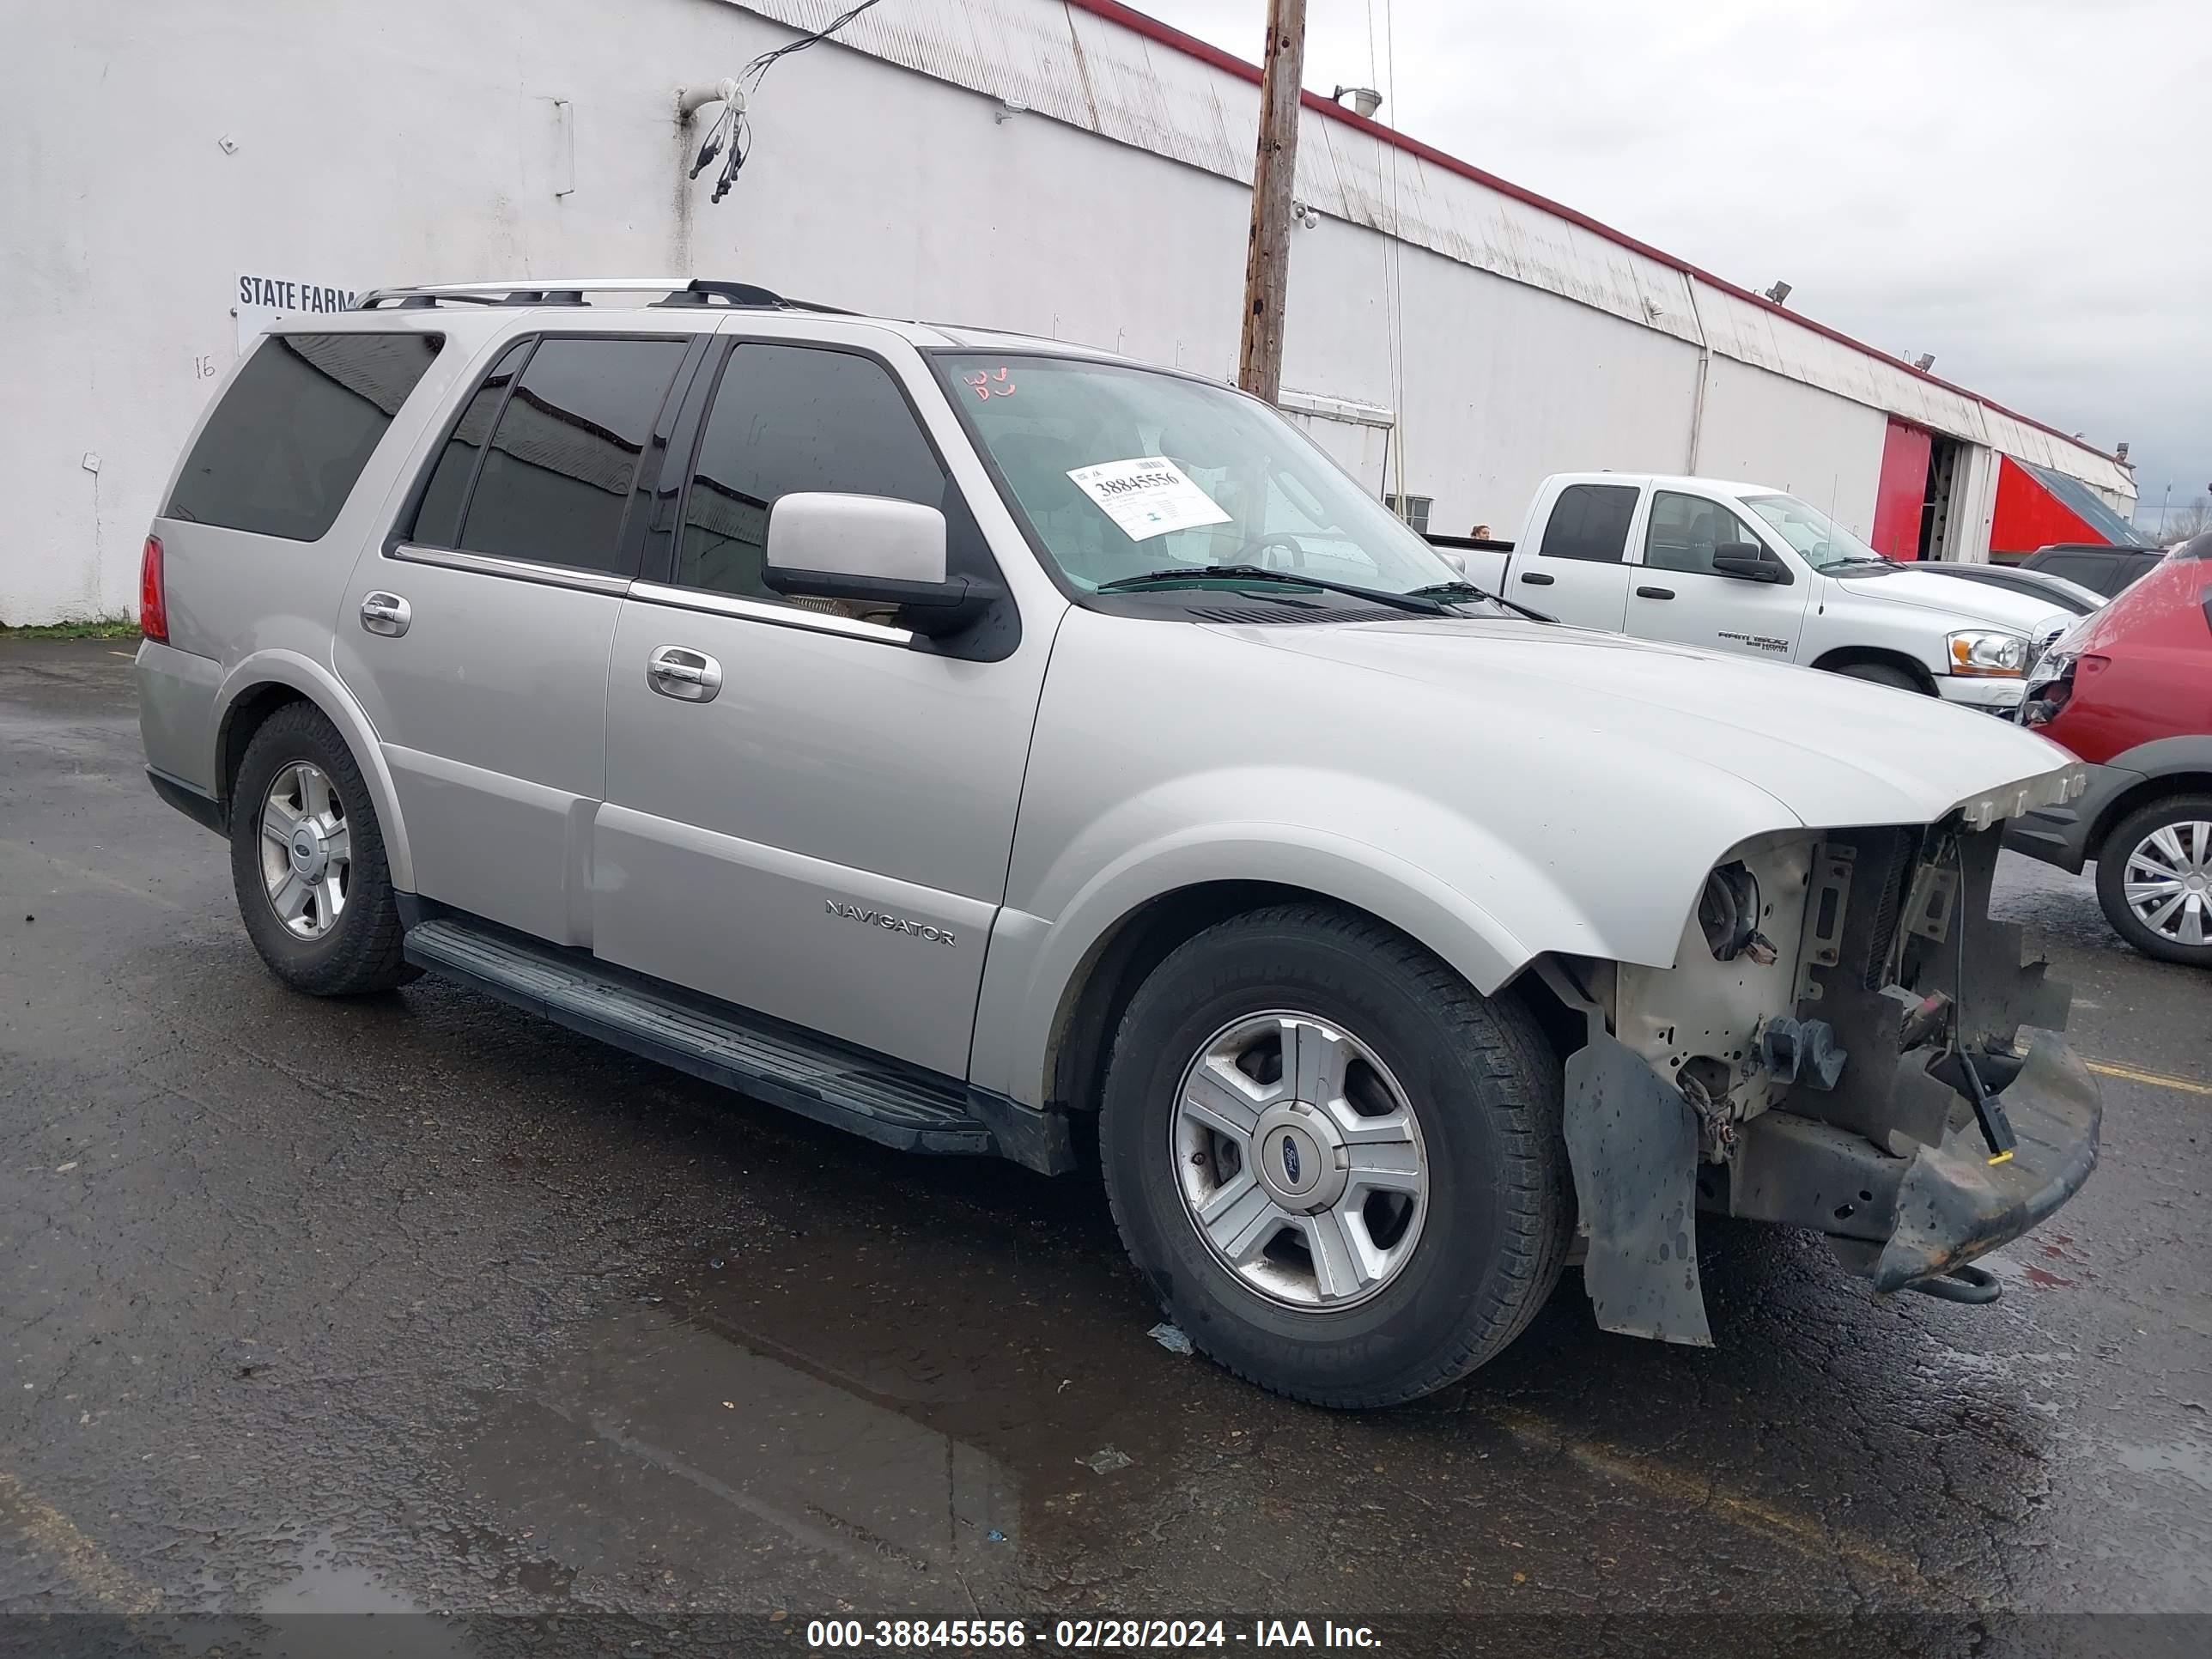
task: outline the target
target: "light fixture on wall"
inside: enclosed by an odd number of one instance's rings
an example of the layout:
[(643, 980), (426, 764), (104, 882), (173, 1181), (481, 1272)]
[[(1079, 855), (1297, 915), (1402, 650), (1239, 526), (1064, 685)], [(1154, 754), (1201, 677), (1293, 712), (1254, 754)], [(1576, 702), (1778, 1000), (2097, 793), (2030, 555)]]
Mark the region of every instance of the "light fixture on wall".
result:
[(1792, 285), (1787, 282), (1778, 280), (1768, 289), (1763, 291), (1763, 296), (1778, 305), (1784, 304), (1792, 290)]
[(1317, 211), (1310, 204), (1300, 200), (1294, 199), (1291, 204), (1293, 219), (1308, 229), (1317, 228), (1320, 222)]
[(1923, 373), (1929, 372), (1936, 360), (1934, 353), (1924, 353), (1915, 358), (1913, 365), (1917, 369)]
[(1351, 107), (1364, 118), (1374, 118), (1383, 100), (1380, 92), (1372, 88), (1338, 85), (1331, 94), (1332, 100), (1341, 105), (1348, 97), (1351, 100)]

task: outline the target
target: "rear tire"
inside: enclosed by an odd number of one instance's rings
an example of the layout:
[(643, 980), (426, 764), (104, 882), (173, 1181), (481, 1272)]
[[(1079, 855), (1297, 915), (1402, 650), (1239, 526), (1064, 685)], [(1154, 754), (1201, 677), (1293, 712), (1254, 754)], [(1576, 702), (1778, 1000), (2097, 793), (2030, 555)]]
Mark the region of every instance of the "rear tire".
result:
[[(1160, 964), (1133, 998), (1116, 1038), (1104, 1093), (1100, 1146), (1108, 1194), (1125, 1244), (1173, 1320), (1200, 1350), (1243, 1377), (1292, 1398), (1334, 1407), (1378, 1407), (1409, 1401), (1455, 1381), (1496, 1355), (1518, 1334), (1555, 1287), (1570, 1241), (1572, 1206), (1561, 1126), (1562, 1071), (1525, 1009), (1483, 999), (1429, 952), (1376, 921), (1322, 904), (1293, 904), (1234, 917), (1192, 939)], [(1250, 1097), (1253, 1126), (1236, 1137), (1209, 1127), (1206, 1111), (1241, 1114)]]
[(253, 733), (231, 792), (230, 830), (234, 884), (245, 928), (271, 973), (294, 989), (320, 996), (351, 995), (389, 989), (420, 975), (402, 955), (403, 929), (379, 824), (365, 781), (348, 745), (326, 715), (310, 703), (297, 701), (277, 710)]
[(1856, 663), (1844, 665), (1834, 671), (1844, 676), (1920, 695), (1928, 695), (1927, 688), (1908, 672), (1892, 665), (1880, 663)]
[[(2212, 967), (2212, 795), (2194, 794), (2152, 802), (2130, 815), (2106, 835), (2098, 861), (2096, 885), (2100, 906), (2118, 936), (2141, 952), (2157, 959), (2198, 967)], [(2150, 914), (2139, 912), (2127, 893), (2131, 884)], [(2168, 894), (2181, 902), (2171, 915), (2161, 913)], [(2192, 912), (2198, 943), (2187, 943)], [(2200, 884), (2192, 890), (2188, 884), (2193, 876)]]

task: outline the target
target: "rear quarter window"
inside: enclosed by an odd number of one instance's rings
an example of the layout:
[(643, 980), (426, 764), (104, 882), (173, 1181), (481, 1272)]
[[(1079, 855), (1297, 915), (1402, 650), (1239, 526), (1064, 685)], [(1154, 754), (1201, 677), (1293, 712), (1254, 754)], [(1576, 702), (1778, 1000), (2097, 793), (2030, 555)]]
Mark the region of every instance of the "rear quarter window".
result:
[(223, 395), (188, 456), (163, 516), (305, 542), (319, 539), (328, 532), (395, 416), (443, 347), (442, 336), (410, 331), (283, 335), (264, 337)]
[(1538, 551), (1541, 557), (1618, 563), (1623, 562), (1628, 529), (1637, 505), (1638, 488), (1632, 485), (1576, 484), (1564, 487), (1549, 518)]

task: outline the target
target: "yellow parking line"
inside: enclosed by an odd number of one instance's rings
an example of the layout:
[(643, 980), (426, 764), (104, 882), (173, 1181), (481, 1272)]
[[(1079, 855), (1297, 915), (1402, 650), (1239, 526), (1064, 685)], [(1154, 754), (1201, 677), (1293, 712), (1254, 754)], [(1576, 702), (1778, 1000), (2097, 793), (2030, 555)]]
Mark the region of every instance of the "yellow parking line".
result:
[(64, 1515), (41, 1501), (9, 1473), (0, 1470), (0, 1525), (17, 1533), (37, 1553), (52, 1557), (70, 1580), (105, 1613), (141, 1616), (153, 1613), (160, 1604), (159, 1592), (140, 1583), (116, 1564)]
[(1686, 1474), (1647, 1456), (1574, 1435), (1540, 1415), (1504, 1405), (1476, 1405), (1474, 1411), (1530, 1449), (1556, 1451), (1591, 1474), (1640, 1488), (1652, 1495), (1689, 1510), (1718, 1513), (1742, 1527), (1808, 1558), (1827, 1560), (1841, 1558), (1869, 1573), (1934, 1596), (1940, 1594), (1915, 1562), (1877, 1545), (1838, 1532), (1822, 1522), (1786, 1510), (1749, 1494), (1729, 1492), (1708, 1475)]
[(2212, 1085), (2178, 1077), (2111, 1062), (2089, 1060), (2087, 1067), (2093, 1073), (2150, 1085), (2212, 1097)]

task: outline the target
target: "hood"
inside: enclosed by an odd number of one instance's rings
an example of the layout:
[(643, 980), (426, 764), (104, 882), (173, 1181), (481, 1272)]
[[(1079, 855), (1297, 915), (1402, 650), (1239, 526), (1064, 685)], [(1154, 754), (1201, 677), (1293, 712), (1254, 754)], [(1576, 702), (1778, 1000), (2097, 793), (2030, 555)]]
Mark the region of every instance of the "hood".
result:
[[(1580, 736), (1590, 750), (1676, 757), (1686, 788), (1701, 771), (1721, 772), (1770, 796), (1804, 825), (1822, 828), (1931, 823), (1962, 805), (1981, 823), (2064, 798), (2077, 763), (2055, 744), (1989, 714), (1829, 673), (1608, 634), (1507, 619), (1407, 619), (1402, 622), (1218, 629), (1252, 644), (1398, 682), (1380, 696), (1401, 706), (1407, 726), (1514, 721), (1525, 730), (1549, 723), (1568, 752)], [(1314, 675), (1310, 694), (1340, 699), (1353, 690)], [(1953, 586), (1946, 578), (1923, 578), (1929, 586)]]
[(2005, 588), (1935, 574), (1902, 564), (1893, 574), (1828, 578), (1856, 598), (1862, 597), (1941, 613), (1950, 629), (1983, 625), (2003, 629), (2032, 639), (2074, 620), (2074, 614), (2057, 605)]

